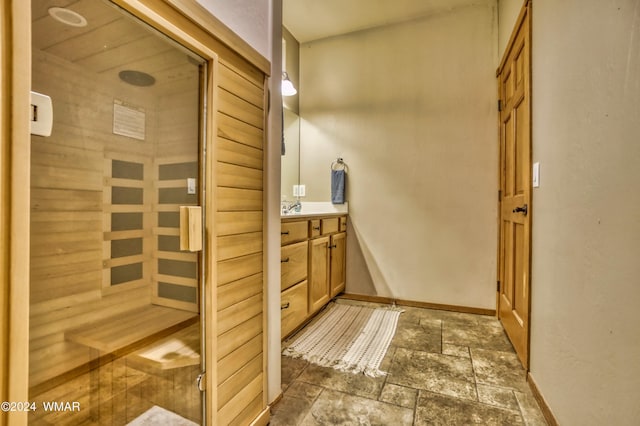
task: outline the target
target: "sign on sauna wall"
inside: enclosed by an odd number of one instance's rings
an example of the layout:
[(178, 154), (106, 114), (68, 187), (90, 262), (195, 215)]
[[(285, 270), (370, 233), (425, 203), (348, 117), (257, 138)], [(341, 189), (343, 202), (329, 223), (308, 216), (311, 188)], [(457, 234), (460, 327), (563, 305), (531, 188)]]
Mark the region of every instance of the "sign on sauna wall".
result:
[(113, 121), (113, 133), (116, 134), (144, 141), (145, 139), (145, 120), (146, 116), (145, 109), (127, 104), (120, 100), (114, 98)]

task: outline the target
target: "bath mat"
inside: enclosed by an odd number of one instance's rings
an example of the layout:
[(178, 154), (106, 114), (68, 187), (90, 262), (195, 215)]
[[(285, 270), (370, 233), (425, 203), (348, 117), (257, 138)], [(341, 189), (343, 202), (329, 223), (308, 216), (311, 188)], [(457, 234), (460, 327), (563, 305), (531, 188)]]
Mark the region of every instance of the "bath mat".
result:
[(379, 368), (395, 332), (399, 315), (403, 311), (395, 308), (373, 308), (362, 306), (332, 303), (317, 321), (313, 323), (298, 337), (284, 349), (283, 354), (291, 357), (304, 359), (312, 363), (322, 366), (331, 367), (345, 372), (362, 373), (372, 377), (386, 375)]
[(161, 425), (184, 426), (197, 426), (197, 423), (191, 421), (172, 412), (158, 406), (154, 406), (129, 423), (128, 426), (150, 426)]

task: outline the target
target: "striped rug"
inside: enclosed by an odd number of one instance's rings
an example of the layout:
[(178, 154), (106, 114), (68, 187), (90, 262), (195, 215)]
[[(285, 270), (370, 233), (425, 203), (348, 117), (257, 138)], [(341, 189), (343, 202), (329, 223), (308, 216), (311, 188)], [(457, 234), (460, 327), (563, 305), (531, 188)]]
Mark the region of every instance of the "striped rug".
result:
[(362, 373), (373, 377), (385, 375), (379, 368), (395, 332), (399, 315), (403, 311), (395, 308), (373, 308), (344, 304), (332, 303), (319, 319), (309, 326), (284, 349), (283, 354), (291, 357), (304, 359), (310, 362), (322, 366), (331, 367), (345, 372)]

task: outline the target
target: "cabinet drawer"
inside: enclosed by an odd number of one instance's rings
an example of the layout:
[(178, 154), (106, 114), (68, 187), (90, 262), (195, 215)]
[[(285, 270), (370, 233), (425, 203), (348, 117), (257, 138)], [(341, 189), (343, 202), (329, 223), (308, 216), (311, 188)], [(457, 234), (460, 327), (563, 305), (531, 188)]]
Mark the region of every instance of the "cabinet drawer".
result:
[(339, 231), (341, 232), (345, 232), (347, 229), (347, 217), (345, 216), (339, 218)]
[(305, 240), (308, 238), (308, 221), (304, 221), (286, 222), (281, 223), (281, 245), (283, 245), (298, 241)]
[(307, 297), (308, 285), (306, 280), (281, 293), (281, 336), (285, 337), (305, 320), (307, 315)]
[(321, 219), (321, 234), (324, 235), (336, 232), (338, 232), (339, 226), (339, 218), (335, 217), (337, 218), (333, 218)]
[(308, 256), (308, 244), (306, 240), (302, 242), (281, 247), (281, 291), (307, 278)]
[(321, 230), (320, 219), (312, 219), (314, 220), (310, 220), (310, 231), (309, 233), (311, 238), (313, 238), (321, 235)]

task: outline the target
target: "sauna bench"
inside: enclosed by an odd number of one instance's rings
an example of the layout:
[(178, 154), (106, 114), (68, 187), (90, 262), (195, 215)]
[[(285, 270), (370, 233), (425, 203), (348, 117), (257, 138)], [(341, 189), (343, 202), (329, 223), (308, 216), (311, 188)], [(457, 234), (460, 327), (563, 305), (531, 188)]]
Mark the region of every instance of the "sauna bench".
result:
[(140, 342), (153, 336), (179, 330), (189, 324), (196, 321), (198, 317), (196, 313), (155, 305), (149, 305), (137, 309), (70, 330), (65, 333), (65, 339), (106, 353), (114, 352)]
[(198, 323), (195, 323), (190, 326), (168, 336), (141, 349), (134, 352), (127, 357), (128, 363), (134, 367), (156, 370), (168, 370), (183, 367), (200, 365), (200, 328)]

